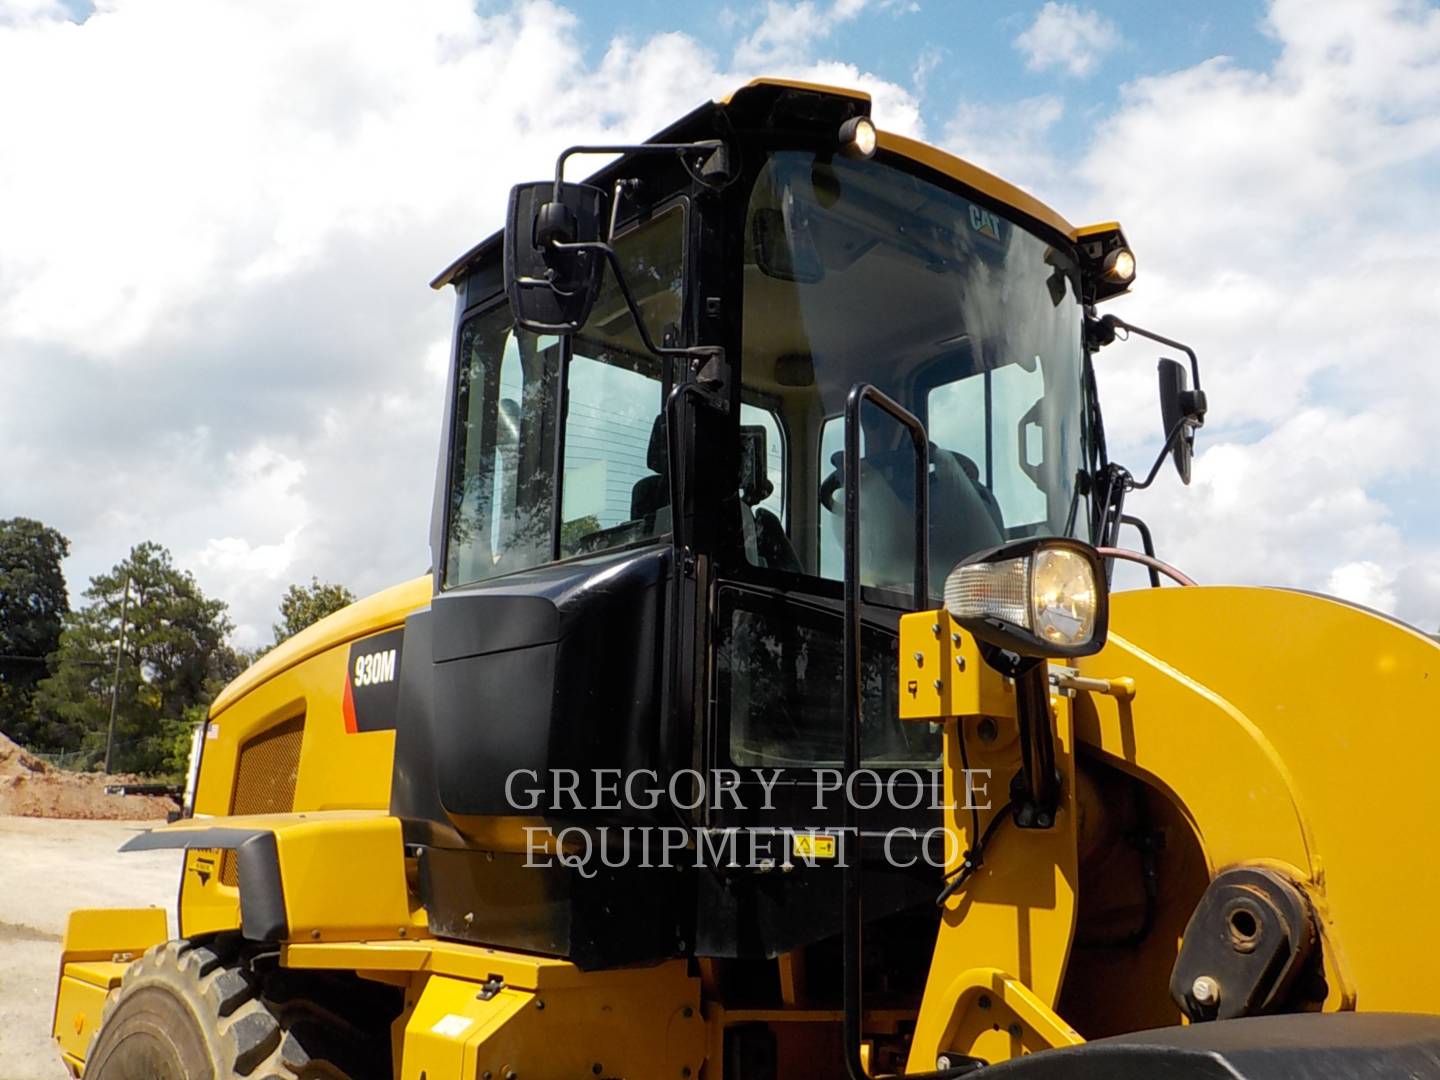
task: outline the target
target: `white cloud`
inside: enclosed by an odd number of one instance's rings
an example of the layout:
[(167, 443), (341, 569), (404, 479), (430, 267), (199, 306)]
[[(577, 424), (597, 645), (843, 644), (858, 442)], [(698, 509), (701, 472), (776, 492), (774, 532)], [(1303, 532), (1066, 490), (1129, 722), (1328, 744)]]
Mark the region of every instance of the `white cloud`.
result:
[(1344, 564), (1336, 568), (1331, 574), (1327, 582), (1326, 591), (1332, 595), (1378, 610), (1389, 611), (1394, 609), (1396, 602), (1394, 587), (1396, 582), (1396, 573), (1369, 560)]
[(808, 62), (814, 54), (816, 47), (831, 35), (837, 26), (858, 16), (867, 5), (868, 0), (833, 0), (828, 6), (811, 0), (766, 0), (758, 25), (736, 46), (733, 62), (735, 68), (772, 71), (777, 68)]
[[(1431, 211), (1440, 187), (1440, 12), (1403, 2), (1317, 5), (1278, 0), (1268, 21), (1281, 53), (1270, 70), (1249, 70), (1222, 59), (1127, 86), (1120, 109), (1098, 126), (1081, 161), (1036, 167), (1038, 193), (1078, 221), (1120, 219), (1137, 251), (1140, 272), (1135, 295), (1113, 303), (1116, 314), (1194, 344), (1200, 353), (1211, 408), (1190, 490), (1181, 489), (1169, 470), (1131, 505), (1152, 520), (1163, 554), (1203, 581), (1266, 582), (1341, 592), (1432, 629), (1440, 620), (1437, 517), (1422, 494), (1440, 485), (1440, 436), (1430, 406), (1440, 393), (1440, 371), (1428, 361), (1440, 332), (1440, 288), (1428, 263), (1440, 235)], [(1153, 358), (1168, 351), (1137, 341), (1105, 350), (1097, 363), (1113, 453), (1139, 469), (1147, 468), (1160, 438)]]
[(1058, 68), (1075, 77), (1085, 77), (1095, 70), (1102, 59), (1120, 43), (1120, 35), (1114, 24), (1093, 10), (1079, 8), (1071, 4), (1047, 0), (1030, 26), (1015, 38), (1013, 45), (1026, 56), (1027, 67), (1033, 70)]
[(1054, 131), (1066, 112), (1063, 99), (1055, 95), (1042, 95), (1014, 102), (1000, 103), (961, 102), (943, 129), (942, 140), (952, 152), (1014, 184), (1030, 190), (1056, 186), (1064, 167), (1054, 156), (1051, 146)]
[[(452, 301), (426, 287), (433, 274), (498, 226), (510, 184), (550, 173), (557, 150), (578, 141), (643, 139), (692, 108), (760, 72), (727, 65), (683, 33), (611, 41), (594, 61), (582, 50), (585, 29), (568, 9), (538, 0), (479, 15), (470, 0), (420, 0), (402, 5), (334, 0), (297, 5), (277, 0), (108, 0), (81, 26), (40, 0), (0, 0), (0, 100), (24, 105), (0, 110), (0, 492), (0, 516), (23, 512), (57, 526), (74, 541), (66, 573), (75, 592), (142, 538), (167, 544), (209, 592), (230, 601), (241, 645), (266, 638), (283, 585), (316, 574), (366, 593), (425, 570)], [(882, 125), (917, 135), (920, 109), (912, 93), (838, 61), (800, 57), (784, 73), (870, 89)]]

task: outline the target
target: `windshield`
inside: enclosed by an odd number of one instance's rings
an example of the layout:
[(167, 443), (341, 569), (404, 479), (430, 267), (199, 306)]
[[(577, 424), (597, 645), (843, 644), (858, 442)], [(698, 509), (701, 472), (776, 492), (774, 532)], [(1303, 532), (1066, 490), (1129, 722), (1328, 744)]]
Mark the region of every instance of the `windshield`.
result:
[[(788, 151), (773, 154), (761, 169), (748, 202), (745, 242), (743, 399), (777, 434), (766, 448), (770, 479), (750, 487), (766, 497), (752, 506), (755, 541), (745, 547), (749, 563), (838, 579), (842, 573), (843, 477), (840, 470), (845, 396), (856, 382), (872, 382), (924, 422), (931, 441), (931, 585), (937, 594), (948, 571), (967, 554), (1020, 536), (1070, 534), (1076, 525), (1077, 474), (1082, 466), (1082, 348), (1077, 266), (1070, 251), (1049, 244), (994, 210), (887, 165)], [(862, 430), (862, 581), (905, 590), (913, 579), (913, 460), (907, 435), (879, 410), (867, 409)]]

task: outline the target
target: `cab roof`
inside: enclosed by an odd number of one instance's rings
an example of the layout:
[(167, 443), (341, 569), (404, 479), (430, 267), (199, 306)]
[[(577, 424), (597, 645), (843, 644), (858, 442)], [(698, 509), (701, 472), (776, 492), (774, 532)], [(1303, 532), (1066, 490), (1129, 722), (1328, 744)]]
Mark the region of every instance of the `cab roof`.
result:
[[(932, 145), (908, 137), (879, 130), (879, 148), (945, 175), (1077, 242), (1100, 229), (1119, 231), (1115, 223), (1077, 228), (1054, 209), (1018, 187), (973, 164)], [(697, 129), (708, 129), (717, 111), (738, 111), (758, 118), (774, 114), (779, 99), (798, 96), (848, 102), (854, 115), (869, 115), (872, 102), (869, 94), (861, 90), (779, 78), (758, 78), (712, 102), (708, 102), (650, 138), (648, 142), (678, 142), (695, 138)], [(497, 232), (462, 255), (430, 282), (437, 290), (457, 280), (472, 266), (501, 245), (501, 234)], [(590, 182), (602, 182), (618, 166), (618, 161), (597, 172)]]

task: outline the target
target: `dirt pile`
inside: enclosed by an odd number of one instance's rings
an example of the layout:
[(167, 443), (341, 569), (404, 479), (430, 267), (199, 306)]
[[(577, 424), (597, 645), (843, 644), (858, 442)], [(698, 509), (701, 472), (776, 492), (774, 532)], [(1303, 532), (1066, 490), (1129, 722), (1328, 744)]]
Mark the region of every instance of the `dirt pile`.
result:
[(160, 796), (125, 796), (107, 795), (104, 788), (109, 784), (139, 781), (136, 777), (64, 771), (51, 766), (0, 734), (0, 815), (98, 820), (163, 820), (175, 806), (174, 800)]

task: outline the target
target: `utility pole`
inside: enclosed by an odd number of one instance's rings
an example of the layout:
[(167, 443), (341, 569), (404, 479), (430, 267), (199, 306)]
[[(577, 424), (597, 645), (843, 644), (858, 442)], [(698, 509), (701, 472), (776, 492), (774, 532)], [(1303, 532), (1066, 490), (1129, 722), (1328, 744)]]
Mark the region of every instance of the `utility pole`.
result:
[(131, 577), (127, 570), (123, 594), (118, 645), (113, 679), (104, 767), (105, 774), (111, 774), (113, 743), (118, 695), (118, 685), (124, 653), (129, 594)]

